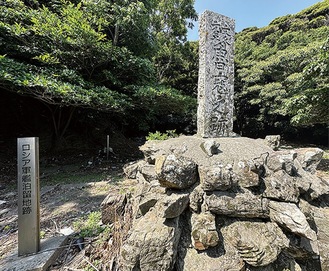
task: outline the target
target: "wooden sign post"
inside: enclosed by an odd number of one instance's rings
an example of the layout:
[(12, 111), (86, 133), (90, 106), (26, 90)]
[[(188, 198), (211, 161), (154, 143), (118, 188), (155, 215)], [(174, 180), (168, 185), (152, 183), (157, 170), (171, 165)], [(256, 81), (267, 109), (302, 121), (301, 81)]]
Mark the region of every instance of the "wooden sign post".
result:
[(17, 143), (18, 148), (17, 149), (18, 181), (18, 255), (21, 256), (39, 252), (40, 246), (40, 195), (39, 172), (39, 139), (36, 137), (32, 137), (28, 138), (18, 138)]

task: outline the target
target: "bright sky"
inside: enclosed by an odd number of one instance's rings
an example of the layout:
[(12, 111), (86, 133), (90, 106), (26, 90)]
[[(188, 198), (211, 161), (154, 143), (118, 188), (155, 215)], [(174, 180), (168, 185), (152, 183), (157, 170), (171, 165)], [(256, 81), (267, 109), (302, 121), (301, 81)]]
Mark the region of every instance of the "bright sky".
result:
[[(195, 0), (195, 9), (199, 15), (206, 10), (213, 11), (229, 17), (235, 19), (236, 27), (235, 31), (238, 32), (246, 28), (255, 26), (260, 28), (268, 25), (273, 20), (278, 17), (290, 14), (295, 14), (312, 5), (322, 1), (316, 0)], [(198, 24), (195, 22), (195, 27), (188, 32), (188, 40), (198, 40)], [(327, 1), (329, 0), (322, 0)]]

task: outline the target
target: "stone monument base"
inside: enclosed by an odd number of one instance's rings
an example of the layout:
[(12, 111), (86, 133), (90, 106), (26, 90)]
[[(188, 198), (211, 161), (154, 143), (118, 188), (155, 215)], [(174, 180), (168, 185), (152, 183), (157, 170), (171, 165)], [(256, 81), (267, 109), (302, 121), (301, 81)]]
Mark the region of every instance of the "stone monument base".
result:
[(4, 263), (0, 270), (5, 271), (44, 271), (48, 269), (48, 268), (59, 255), (62, 251), (67, 242), (68, 236), (60, 236), (56, 237), (52, 237), (41, 242), (41, 248), (39, 253), (27, 256), (18, 256), (17, 253), (8, 257), (7, 259), (4, 259)]

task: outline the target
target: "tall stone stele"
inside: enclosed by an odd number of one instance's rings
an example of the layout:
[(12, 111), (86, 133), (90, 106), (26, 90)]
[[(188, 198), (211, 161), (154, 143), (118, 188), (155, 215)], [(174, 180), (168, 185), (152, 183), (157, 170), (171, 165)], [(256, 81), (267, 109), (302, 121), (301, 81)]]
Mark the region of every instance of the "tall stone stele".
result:
[(201, 16), (199, 30), (199, 70), (198, 93), (198, 108), (197, 119), (198, 135), (205, 138), (213, 138), (234, 136), (233, 129), (233, 112), (234, 104), (233, 100), (234, 92), (234, 49), (235, 21), (231, 18), (209, 11), (205, 11)]

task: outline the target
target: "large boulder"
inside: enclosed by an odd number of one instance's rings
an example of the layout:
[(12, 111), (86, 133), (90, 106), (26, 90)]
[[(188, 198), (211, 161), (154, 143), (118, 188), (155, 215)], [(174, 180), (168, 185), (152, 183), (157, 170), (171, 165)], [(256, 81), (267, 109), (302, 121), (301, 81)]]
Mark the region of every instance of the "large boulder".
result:
[(282, 202), (270, 201), (268, 206), (270, 211), (270, 217), (271, 221), (275, 222), (284, 228), (296, 234), (307, 238), (313, 241), (317, 240), (316, 234), (310, 227), (307, 221), (306, 217), (297, 206), (297, 205), (292, 203)]
[[(312, 210), (313, 215), (314, 219), (314, 222), (317, 229), (317, 235), (319, 250), (321, 264), (322, 270), (329, 270), (329, 207), (322, 208), (314, 207), (313, 205)], [(327, 204), (329, 205), (329, 201)]]
[(177, 247), (180, 236), (179, 222), (179, 218), (171, 219), (160, 218), (156, 209), (149, 212), (144, 216), (134, 222), (127, 239), (124, 243), (121, 249), (120, 270), (125, 271), (137, 270), (152, 271), (156, 270), (161, 271), (171, 271), (175, 262), (175, 258), (177, 253)]
[(234, 174), (232, 170), (232, 165), (225, 165), (218, 164), (220, 165), (216, 165), (207, 167), (203, 166), (199, 167), (199, 173), (201, 185), (203, 190), (206, 191), (211, 191), (220, 190), (224, 191), (227, 190), (233, 186), (235, 180), (234, 179)]
[(280, 171), (275, 172), (271, 175), (264, 178), (265, 187), (266, 187), (264, 194), (265, 197), (278, 200), (297, 203), (298, 202), (300, 193), (297, 185), (296, 180), (294, 177), (292, 177), (284, 171), (282, 170), (278, 170)]
[(253, 222), (247, 221), (237, 221), (223, 228), (222, 232), (225, 240), (228, 240), (238, 251), (241, 258), (249, 264), (256, 267), (261, 266), (265, 266), (276, 261), (283, 248), (289, 247), (289, 241), (280, 228), (274, 223)]
[(155, 170), (158, 179), (161, 185), (168, 188), (185, 189), (191, 187), (197, 180), (197, 168), (196, 164), (192, 160), (182, 156), (177, 156), (173, 154), (165, 156), (160, 156), (156, 158), (155, 166)]
[(297, 154), (297, 158), (301, 164), (304, 170), (311, 172), (313, 174), (315, 173), (316, 169), (322, 158), (324, 153), (322, 149), (316, 148), (301, 148), (295, 150)]
[(206, 208), (211, 212), (216, 214), (237, 217), (260, 218), (264, 218), (268, 217), (268, 209), (267, 204), (268, 200), (260, 195), (255, 195), (248, 190), (244, 190), (243, 193), (223, 192), (217, 191), (205, 196), (205, 200)]

